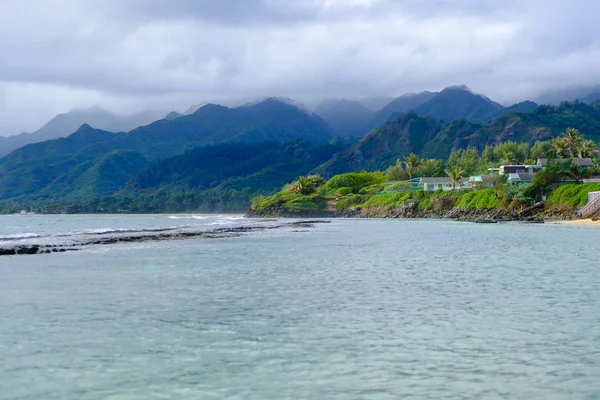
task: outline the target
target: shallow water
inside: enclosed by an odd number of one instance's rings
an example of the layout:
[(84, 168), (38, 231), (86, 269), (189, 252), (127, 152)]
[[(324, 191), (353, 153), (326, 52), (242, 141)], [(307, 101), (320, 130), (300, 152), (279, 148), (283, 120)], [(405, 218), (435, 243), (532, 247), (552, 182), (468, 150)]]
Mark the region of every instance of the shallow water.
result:
[[(263, 231), (233, 238), (167, 241), (95, 247), (72, 253), (0, 257), (0, 399), (419, 399), (600, 399), (600, 229), (581, 227), (507, 224), (485, 225), (434, 221), (386, 220), (338, 220), (309, 229)], [(0, 236), (110, 229), (140, 229), (220, 222), (231, 226), (242, 222), (222, 217), (170, 219), (166, 216), (110, 217), (34, 217), (0, 217)]]

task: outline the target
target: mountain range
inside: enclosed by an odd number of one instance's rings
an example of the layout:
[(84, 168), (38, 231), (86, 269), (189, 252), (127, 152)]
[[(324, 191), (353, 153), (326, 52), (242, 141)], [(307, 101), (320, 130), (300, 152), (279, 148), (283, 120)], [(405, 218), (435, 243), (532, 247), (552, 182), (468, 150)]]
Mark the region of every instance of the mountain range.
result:
[(402, 96), (393, 100), (381, 110), (375, 111), (357, 100), (331, 100), (320, 105), (315, 114), (288, 99), (270, 98), (234, 109), (209, 103), (188, 116), (173, 112), (154, 122), (126, 132), (110, 132), (84, 124), (69, 136), (24, 146), (0, 159), (0, 200), (24, 201), (39, 200), (81, 200), (116, 195), (152, 194), (162, 191), (245, 190), (269, 192), (298, 175), (312, 171), (327, 176), (341, 172), (383, 169), (411, 152), (430, 158), (446, 158), (453, 149), (474, 146), (479, 148), (505, 141), (530, 142), (552, 138), (569, 127), (577, 127), (585, 137), (598, 141), (600, 137), (600, 103), (586, 104), (582, 102), (564, 103), (557, 106), (539, 106), (531, 101), (504, 107), (463, 87), (451, 87), (438, 92), (424, 92)]
[(105, 110), (99, 107), (94, 107), (86, 109), (76, 109), (69, 112), (58, 115), (45, 124), (42, 128), (30, 133), (24, 133), (6, 137), (0, 136), (0, 158), (14, 150), (29, 144), (68, 136), (77, 130), (81, 125), (86, 124), (98, 129), (114, 132), (129, 131), (137, 127), (147, 124), (160, 118), (161, 114), (155, 111), (147, 111), (131, 115), (116, 115)]
[[(112, 194), (112, 186), (100, 184), (92, 185), (85, 182), (101, 182), (102, 178), (89, 180), (90, 175), (107, 172), (107, 168), (126, 161), (128, 168), (118, 168), (120, 175), (119, 182), (135, 175), (141, 167), (149, 162), (179, 154), (197, 146), (224, 143), (290, 142), (302, 139), (317, 145), (328, 143), (333, 137), (331, 130), (320, 117), (306, 113), (293, 106), (274, 99), (267, 99), (259, 104), (231, 109), (217, 105), (206, 105), (193, 114), (169, 120), (163, 119), (125, 133), (116, 133), (95, 129), (85, 124), (68, 137), (27, 145), (0, 159), (0, 198), (37, 198), (98, 196)], [(81, 185), (75, 183), (87, 176)]]
[(462, 119), (475, 123), (485, 123), (512, 111), (531, 111), (538, 107), (536, 103), (528, 101), (505, 107), (483, 95), (475, 94), (466, 85), (449, 87), (439, 92), (431, 92), (409, 93), (396, 98), (375, 113), (358, 101), (338, 100), (328, 100), (321, 103), (315, 111), (330, 125), (338, 135), (360, 137), (400, 115), (409, 112), (413, 112), (420, 117), (430, 117), (449, 122)]
[(484, 125), (469, 122), (463, 119), (451, 122), (447, 122), (429, 117), (420, 117), (414, 112), (410, 112), (390, 121), (383, 126), (369, 133), (345, 150), (334, 155), (332, 159), (316, 168), (312, 172), (328, 176), (350, 171), (354, 171), (384, 169), (394, 163), (399, 158), (414, 153), (427, 158), (437, 158), (446, 159), (453, 149), (463, 149), (472, 146), (482, 150), (486, 146), (508, 141), (533, 143), (554, 138), (570, 127), (578, 127), (585, 138), (600, 142), (600, 102), (592, 105), (577, 103), (563, 103), (558, 106), (539, 106), (532, 112), (524, 112), (512, 111)]

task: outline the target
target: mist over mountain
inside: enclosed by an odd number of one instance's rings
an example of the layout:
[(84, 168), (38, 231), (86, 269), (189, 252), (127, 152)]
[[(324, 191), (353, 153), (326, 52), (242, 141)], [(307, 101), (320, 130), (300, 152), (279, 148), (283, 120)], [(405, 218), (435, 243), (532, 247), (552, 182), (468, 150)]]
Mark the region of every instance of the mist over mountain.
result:
[(571, 102), (572, 101), (578, 100), (591, 103), (595, 100), (600, 100), (595, 95), (600, 92), (600, 84), (594, 84), (592, 85), (581, 85), (555, 89), (545, 91), (536, 96), (533, 100), (539, 104), (545, 104), (556, 105), (562, 102), (567, 101)]
[(81, 125), (86, 124), (98, 129), (114, 132), (126, 132), (161, 118), (161, 113), (156, 111), (147, 111), (131, 115), (115, 115), (99, 107), (94, 107), (86, 109), (77, 109), (58, 115), (46, 123), (43, 127), (36, 131), (31, 133), (24, 133), (7, 137), (0, 137), (0, 157), (4, 156), (12, 151), (28, 144), (42, 142), (42, 141), (65, 137), (76, 131)]
[(315, 112), (318, 115), (335, 131), (337, 135), (344, 137), (345, 136), (360, 137), (370, 130), (369, 122), (374, 114), (373, 111), (361, 103), (357, 101), (342, 99), (330, 99), (322, 102), (316, 107)]

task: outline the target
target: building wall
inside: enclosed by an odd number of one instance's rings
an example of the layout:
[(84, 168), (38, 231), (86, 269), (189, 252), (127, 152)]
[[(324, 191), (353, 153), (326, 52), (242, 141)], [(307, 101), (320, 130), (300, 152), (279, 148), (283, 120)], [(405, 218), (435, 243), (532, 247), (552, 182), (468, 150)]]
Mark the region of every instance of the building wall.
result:
[(588, 193), (588, 202), (590, 202), (600, 197), (600, 192), (592, 192)]

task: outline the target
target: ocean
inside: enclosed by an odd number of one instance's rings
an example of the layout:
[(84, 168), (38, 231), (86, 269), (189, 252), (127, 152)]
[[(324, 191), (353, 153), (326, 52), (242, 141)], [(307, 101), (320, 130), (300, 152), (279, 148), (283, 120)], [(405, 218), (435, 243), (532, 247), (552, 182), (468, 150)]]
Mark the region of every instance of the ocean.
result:
[(600, 229), (565, 225), (483, 224), (422, 220), (336, 220), (315, 224), (296, 224), (281, 220), (247, 220), (237, 216), (0, 216), (0, 249), (32, 245), (69, 251), (49, 254), (0, 256), (0, 400), (106, 399), (115, 400), (183, 399), (600, 399)]

